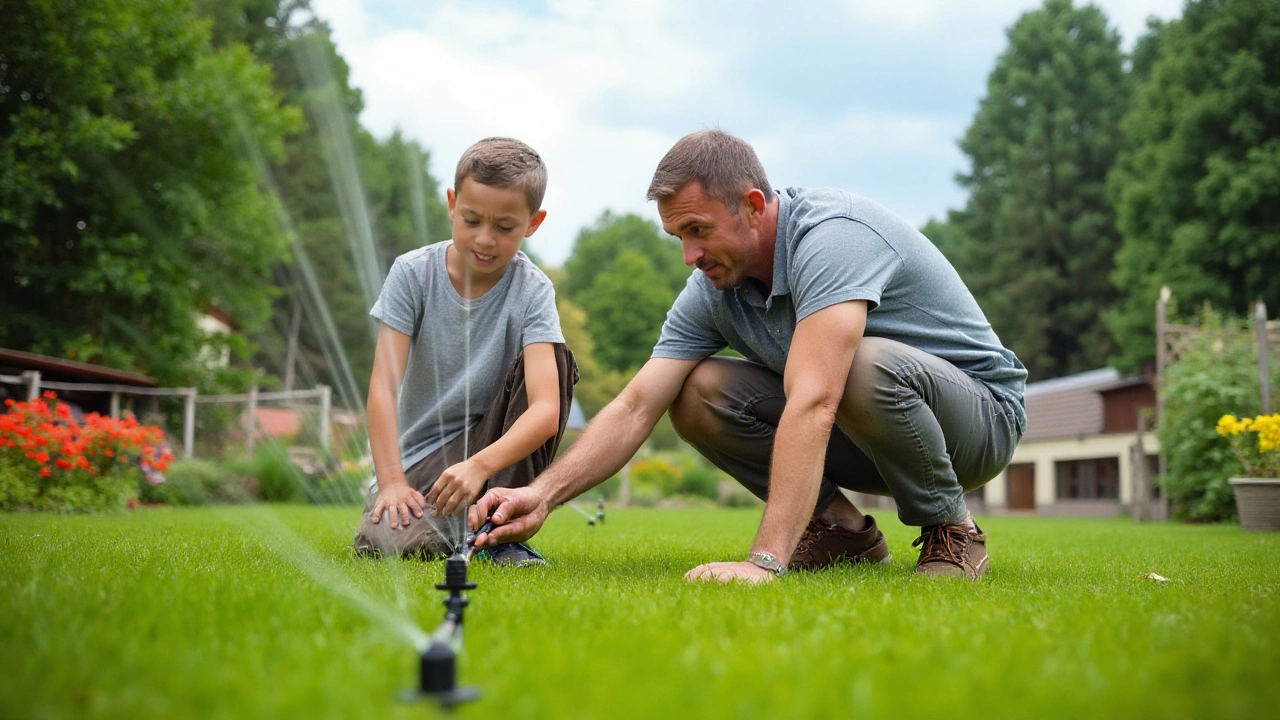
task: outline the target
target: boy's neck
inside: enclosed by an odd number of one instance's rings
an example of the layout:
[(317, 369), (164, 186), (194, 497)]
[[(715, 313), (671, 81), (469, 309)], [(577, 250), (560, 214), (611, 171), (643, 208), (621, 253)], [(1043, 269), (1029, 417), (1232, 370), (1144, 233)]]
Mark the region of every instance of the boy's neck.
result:
[(472, 274), (465, 265), (461, 256), (456, 247), (450, 244), (446, 250), (446, 267), (449, 279), (455, 290), (462, 297), (469, 300), (481, 297), (500, 282), (510, 263), (506, 264), (492, 272), (481, 275)]

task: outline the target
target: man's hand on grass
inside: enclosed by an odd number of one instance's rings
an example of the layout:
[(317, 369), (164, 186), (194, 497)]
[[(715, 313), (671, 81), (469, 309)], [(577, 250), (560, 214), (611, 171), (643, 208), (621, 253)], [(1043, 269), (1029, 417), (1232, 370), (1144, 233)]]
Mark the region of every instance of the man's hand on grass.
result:
[(377, 496), (377, 500), (372, 510), (372, 522), (376, 524), (380, 522), (383, 511), (389, 511), (389, 522), (392, 529), (409, 525), (411, 512), (415, 518), (421, 518), (426, 502), (421, 493), (406, 484), (394, 484), (380, 490)]
[(754, 585), (773, 581), (776, 577), (774, 573), (749, 562), (714, 562), (698, 566), (688, 572), (685, 576), (687, 582), (709, 581), (713, 580), (722, 583), (727, 583), (736, 581), (749, 583)]
[(426, 496), (427, 502), (434, 505), (437, 515), (448, 517), (460, 512), (477, 497), (488, 479), (488, 475), (471, 459), (449, 466), (441, 475)]
[(537, 533), (549, 515), (550, 509), (544, 497), (535, 487), (518, 488), (492, 488), (470, 509), (469, 522), (472, 531), (478, 530), (489, 519), (496, 525), (491, 532), (479, 534), (475, 540), (475, 546), (480, 547), (527, 540)]

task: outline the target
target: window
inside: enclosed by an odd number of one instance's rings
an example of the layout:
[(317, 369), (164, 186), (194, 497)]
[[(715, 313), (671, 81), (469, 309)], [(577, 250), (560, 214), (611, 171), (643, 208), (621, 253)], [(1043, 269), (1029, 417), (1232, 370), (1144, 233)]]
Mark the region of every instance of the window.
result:
[(1082, 460), (1060, 461), (1055, 464), (1058, 496), (1062, 500), (1070, 500), (1119, 499), (1119, 459), (1114, 457)]

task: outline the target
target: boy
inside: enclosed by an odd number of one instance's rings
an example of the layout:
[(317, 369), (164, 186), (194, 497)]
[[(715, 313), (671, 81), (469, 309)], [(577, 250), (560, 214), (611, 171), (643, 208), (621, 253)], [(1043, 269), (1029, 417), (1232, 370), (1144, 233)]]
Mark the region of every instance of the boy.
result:
[[(552, 461), (566, 425), (577, 369), (561, 334), (551, 281), (519, 250), (523, 239), (535, 233), (547, 214), (541, 208), (547, 176), (541, 157), (527, 144), (508, 138), (486, 138), (467, 149), (457, 165), (454, 187), (447, 190), (448, 211), (453, 224), (453, 239), (408, 252), (397, 259), (370, 314), (381, 322), (368, 398), (368, 426), (378, 488), (367, 504), (353, 544), (358, 554), (437, 555), (452, 552), (451, 541), (442, 535), (448, 517), (460, 515), (488, 487), (524, 487)], [(491, 549), (490, 555), (499, 563), (519, 565), (543, 562), (539, 556), (521, 543)], [(463, 533), (461, 520), (452, 522)]]

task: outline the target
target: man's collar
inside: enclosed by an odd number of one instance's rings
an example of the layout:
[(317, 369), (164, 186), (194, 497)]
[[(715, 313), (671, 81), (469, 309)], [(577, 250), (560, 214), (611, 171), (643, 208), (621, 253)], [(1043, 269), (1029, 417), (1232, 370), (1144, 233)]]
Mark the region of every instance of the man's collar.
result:
[(790, 291), (787, 269), (789, 257), (789, 241), (790, 237), (787, 231), (791, 209), (791, 199), (785, 191), (775, 190), (775, 195), (778, 199), (779, 205), (777, 216), (777, 226), (774, 238), (774, 259), (772, 288), (769, 297), (788, 295)]

